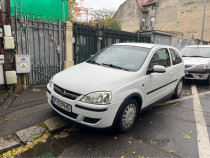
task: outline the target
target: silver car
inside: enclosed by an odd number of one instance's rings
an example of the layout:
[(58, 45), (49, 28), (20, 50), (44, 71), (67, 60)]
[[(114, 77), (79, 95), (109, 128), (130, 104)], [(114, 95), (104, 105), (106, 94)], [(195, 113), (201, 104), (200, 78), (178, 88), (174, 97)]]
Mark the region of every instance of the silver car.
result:
[(210, 83), (210, 46), (206, 45), (197, 45), (195, 46), (187, 46), (182, 49), (181, 53), (184, 60), (185, 66), (185, 79), (204, 80), (206, 80), (209, 85)]

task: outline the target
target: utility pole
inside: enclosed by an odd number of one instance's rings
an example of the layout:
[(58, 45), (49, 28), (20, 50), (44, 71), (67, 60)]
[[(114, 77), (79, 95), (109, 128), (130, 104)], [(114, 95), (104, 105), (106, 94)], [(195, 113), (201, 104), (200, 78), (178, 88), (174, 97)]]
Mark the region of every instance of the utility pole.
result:
[(201, 36), (201, 45), (203, 45), (203, 39), (204, 29), (205, 21), (206, 7), (206, 0), (204, 0), (204, 6), (203, 19), (202, 31)]

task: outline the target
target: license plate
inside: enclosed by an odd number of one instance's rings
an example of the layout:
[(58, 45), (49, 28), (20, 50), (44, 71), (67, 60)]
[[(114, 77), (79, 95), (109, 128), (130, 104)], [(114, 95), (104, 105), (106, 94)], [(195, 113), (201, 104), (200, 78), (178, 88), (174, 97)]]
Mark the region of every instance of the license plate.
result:
[(52, 100), (54, 104), (63, 109), (69, 112), (71, 112), (72, 111), (71, 106), (71, 105), (64, 102), (52, 96)]

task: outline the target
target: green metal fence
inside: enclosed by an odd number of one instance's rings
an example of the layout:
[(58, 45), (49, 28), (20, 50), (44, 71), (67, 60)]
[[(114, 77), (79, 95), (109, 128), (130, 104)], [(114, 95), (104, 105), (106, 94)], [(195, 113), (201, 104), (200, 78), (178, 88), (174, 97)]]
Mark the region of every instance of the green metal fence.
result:
[(76, 23), (74, 23), (73, 27), (73, 31), (75, 39), (74, 50), (74, 60), (75, 64), (81, 63), (82, 62), (86, 60), (92, 55), (96, 53), (102, 49), (112, 44), (125, 42), (133, 42), (150, 43), (150, 37), (140, 35), (140, 32), (134, 33), (129, 32), (114, 30), (104, 28), (100, 28), (96, 25), (95, 27), (90, 26)]

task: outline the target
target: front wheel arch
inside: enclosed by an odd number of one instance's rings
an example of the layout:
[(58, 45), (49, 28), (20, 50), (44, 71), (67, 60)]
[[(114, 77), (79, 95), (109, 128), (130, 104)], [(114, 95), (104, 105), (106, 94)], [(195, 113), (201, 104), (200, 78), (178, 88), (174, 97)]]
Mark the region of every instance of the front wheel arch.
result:
[(142, 105), (142, 100), (143, 102), (142, 97), (139, 93), (133, 93), (129, 95), (128, 95), (121, 104), (116, 114), (113, 122), (112, 127), (116, 124), (118, 118), (121, 110), (122, 110), (122, 105), (128, 100), (132, 99), (136, 100), (136, 101), (138, 104), (138, 109), (137, 113), (140, 112)]

